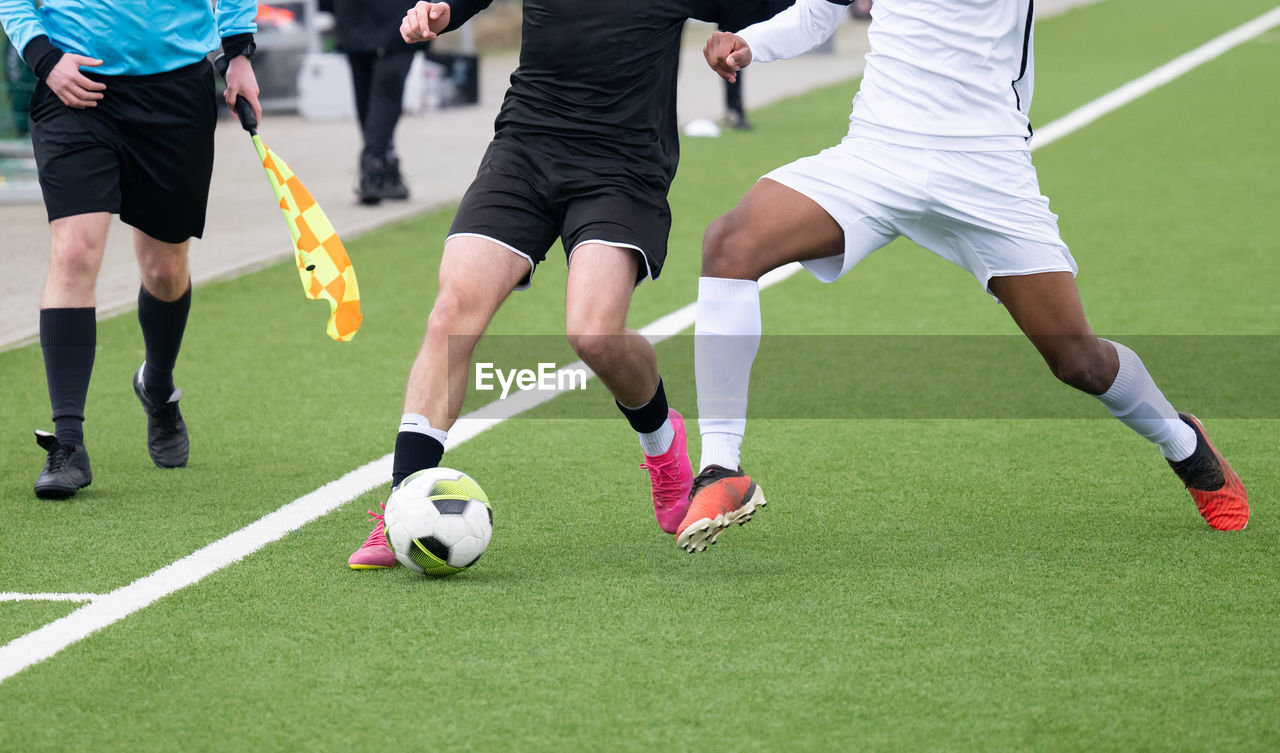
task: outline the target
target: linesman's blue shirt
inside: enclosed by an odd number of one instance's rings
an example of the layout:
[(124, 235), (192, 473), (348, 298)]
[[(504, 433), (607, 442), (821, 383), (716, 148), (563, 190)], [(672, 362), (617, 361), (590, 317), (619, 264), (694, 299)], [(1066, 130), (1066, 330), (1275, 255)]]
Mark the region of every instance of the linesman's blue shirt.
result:
[(38, 37), (46, 36), (57, 50), (104, 60), (102, 65), (88, 70), (105, 75), (146, 75), (167, 72), (195, 63), (217, 48), (221, 39), (256, 32), (257, 0), (216, 0), (216, 7), (208, 0), (47, 0), (37, 9), (35, 0), (0, 0), (0, 21), (14, 46), (35, 66), (29, 45), (36, 40), (36, 48), (43, 46)]

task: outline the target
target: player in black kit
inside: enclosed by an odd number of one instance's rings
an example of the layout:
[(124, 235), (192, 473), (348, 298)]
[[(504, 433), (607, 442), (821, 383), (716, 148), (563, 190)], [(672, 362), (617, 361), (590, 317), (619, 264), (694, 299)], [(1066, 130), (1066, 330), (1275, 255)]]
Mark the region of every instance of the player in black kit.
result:
[[(561, 239), (569, 262), (566, 296), (566, 332), (575, 351), (609, 389), (640, 439), (652, 485), (655, 517), (663, 531), (673, 534), (686, 512), (692, 480), (682, 417), (667, 405), (653, 347), (639, 334), (626, 328), (626, 315), (635, 285), (660, 275), (671, 221), (666, 197), (677, 166), (676, 82), (683, 26), (691, 18), (738, 28), (769, 17), (790, 3), (772, 0), (524, 0), (521, 58), (495, 125), (496, 133), (446, 238), (437, 294), (423, 343), (410, 373), (393, 463), (392, 488), (409, 475), (440, 463), (448, 430), (460, 414), (474, 346), (509, 292), (525, 286), (557, 237)], [(420, 1), (405, 17), (400, 32), (406, 43), (424, 42), (462, 25), (493, 0)], [(353, 569), (390, 568), (396, 561), (386, 543), (381, 517), (374, 513), (375, 526), (366, 543), (348, 559)]]

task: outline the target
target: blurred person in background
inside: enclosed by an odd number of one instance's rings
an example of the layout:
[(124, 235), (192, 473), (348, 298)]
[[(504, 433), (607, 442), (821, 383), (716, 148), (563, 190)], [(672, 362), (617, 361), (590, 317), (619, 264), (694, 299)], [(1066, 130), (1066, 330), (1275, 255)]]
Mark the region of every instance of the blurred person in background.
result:
[(338, 49), (346, 54), (351, 68), (356, 106), (364, 146), (359, 157), (359, 176), (355, 189), (359, 203), (373, 205), (385, 199), (403, 200), (409, 198), (409, 190), (403, 179), (394, 146), (394, 132), (401, 116), (405, 82), (416, 52), (427, 47), (429, 43), (408, 45), (401, 38), (398, 27), (414, 0), (330, 0), (335, 15)]
[[(743, 74), (740, 70), (733, 80), (724, 79), (725, 95), (725, 113), (724, 124), (729, 128), (737, 130), (751, 130), (752, 126), (746, 116), (743, 93)], [(783, 10), (793, 4), (795, 0), (781, 0), (772, 6)], [(741, 31), (737, 23), (727, 26), (722, 25), (718, 27), (720, 31), (735, 32)]]

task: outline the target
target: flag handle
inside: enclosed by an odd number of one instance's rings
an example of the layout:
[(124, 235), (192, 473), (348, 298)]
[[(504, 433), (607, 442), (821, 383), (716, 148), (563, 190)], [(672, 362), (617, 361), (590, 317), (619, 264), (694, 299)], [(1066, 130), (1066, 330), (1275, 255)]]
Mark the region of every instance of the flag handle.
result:
[[(258, 122), (253, 110), (252, 106), (244, 96), (236, 96), (235, 111), (243, 128), (252, 135), (256, 135)], [(225, 80), (226, 72), (230, 62), (221, 53), (214, 61), (215, 68), (219, 75)]]
[(252, 135), (257, 135), (257, 120), (251, 104), (244, 96), (237, 96), (235, 110), (241, 124), (244, 129)]

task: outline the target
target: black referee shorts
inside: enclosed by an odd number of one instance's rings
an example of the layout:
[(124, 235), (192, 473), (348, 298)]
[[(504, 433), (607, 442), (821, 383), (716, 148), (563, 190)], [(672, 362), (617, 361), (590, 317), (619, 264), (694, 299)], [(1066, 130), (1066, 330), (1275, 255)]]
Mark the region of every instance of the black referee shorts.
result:
[(203, 61), (170, 72), (144, 76), (100, 76), (83, 69), (85, 75), (107, 85), (96, 107), (81, 109), (68, 108), (42, 81), (34, 90), (31, 107), (31, 133), (40, 181), (49, 221), (84, 213), (103, 212), (118, 213), (126, 223), (159, 240), (176, 244), (203, 233), (212, 167), (217, 100), (212, 65)]
[[(538, 265), (559, 236), (567, 257), (582, 243), (593, 242), (631, 248), (643, 258), (636, 282), (658, 277), (666, 256), (671, 217), (667, 200), (668, 182), (658, 171), (630, 159), (605, 159), (576, 156), (569, 141), (499, 137), (489, 145), (475, 179), (463, 197), (449, 235), (478, 235), (494, 239)], [(527, 287), (531, 279), (527, 276), (518, 287)]]

